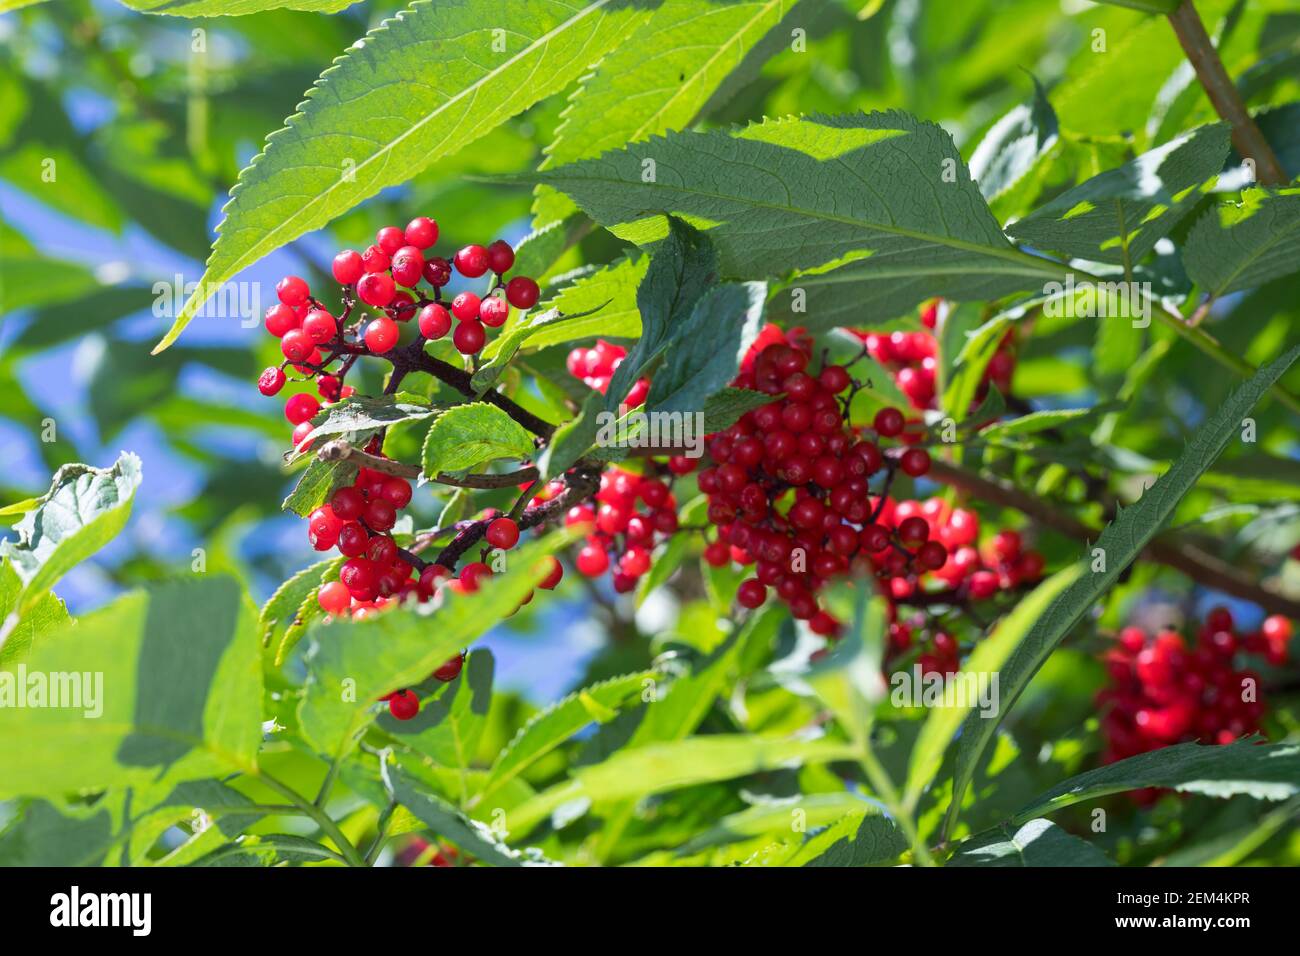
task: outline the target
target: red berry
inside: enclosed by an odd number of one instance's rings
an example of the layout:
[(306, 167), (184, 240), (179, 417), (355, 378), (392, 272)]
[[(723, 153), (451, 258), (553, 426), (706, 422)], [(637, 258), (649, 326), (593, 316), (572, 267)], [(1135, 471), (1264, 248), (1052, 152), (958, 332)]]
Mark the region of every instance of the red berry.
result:
[(937, 570), (943, 567), (947, 561), (948, 555), (947, 549), (937, 541), (928, 541), (918, 550), (917, 559), (921, 566), (929, 570)]
[(376, 235), (376, 245), (387, 255), (392, 256), (406, 244), (404, 232), (395, 226), (387, 226), (380, 229)]
[(301, 363), (307, 361), (316, 347), (306, 333), (300, 329), (295, 328), (285, 333), (281, 340), (281, 346), (282, 352), (286, 358), (295, 363)]
[(521, 310), (530, 309), (538, 300), (540, 293), (538, 285), (532, 278), (517, 276), (508, 281), (506, 288), (506, 297), (510, 305)]
[(365, 498), (362, 492), (354, 487), (341, 487), (334, 492), (330, 501), (330, 505), (335, 515), (346, 521), (354, 521), (363, 514), (365, 506)]
[(361, 278), (365, 271), (361, 255), (353, 250), (344, 250), (334, 257), (332, 264), (332, 272), (335, 280), (344, 285), (351, 285), (355, 283)]
[(432, 597), (438, 586), (439, 581), (450, 577), (450, 571), (441, 564), (433, 564), (424, 568), (420, 575), (417, 586), (417, 591), (421, 598), (426, 600)]
[(413, 719), (418, 714), (420, 704), (418, 696), (408, 688), (397, 692), (388, 698), (388, 707), (391, 715), (396, 719), (402, 721)]
[(851, 383), (850, 376), (844, 367), (831, 365), (823, 369), (818, 377), (820, 384), (829, 392), (837, 394), (848, 388)]
[(508, 517), (494, 519), (488, 526), (485, 535), (489, 544), (496, 548), (505, 550), (514, 547), (518, 542), (520, 534), (518, 526), (514, 520)]
[(462, 292), (453, 299), (451, 306), (451, 312), (458, 320), (471, 320), (478, 318), (481, 301), (478, 295), (472, 292)]
[(498, 296), (489, 296), (481, 300), (478, 311), (478, 317), (483, 324), (490, 327), (500, 327), (505, 323), (509, 315), (509, 307), (505, 300)]
[(451, 318), (446, 309), (441, 304), (433, 303), (424, 307), (419, 313), (418, 324), (420, 334), (427, 339), (434, 340), (442, 337), (450, 330), (452, 323)]
[(346, 586), (339, 581), (331, 581), (321, 586), (317, 594), (317, 600), (320, 607), (328, 614), (338, 615), (349, 608), (351, 601), (351, 596)]
[(381, 498), (368, 501), (364, 513), (365, 524), (374, 531), (382, 532), (391, 529), (396, 521), (396, 509), (387, 501)]
[(460, 581), (467, 593), (473, 593), (479, 589), (479, 580), (484, 577), (490, 577), (492, 573), (491, 569), (484, 562), (471, 562), (464, 567), (459, 576)]
[(510, 244), (504, 240), (498, 239), (489, 245), (486, 250), (488, 266), (490, 270), (498, 275), (502, 275), (510, 270), (515, 260), (515, 254)]
[(315, 416), (320, 409), (320, 404), (316, 397), (306, 393), (301, 393), (289, 397), (284, 408), (286, 418), (295, 425), (305, 422)]
[(423, 273), (425, 280), (434, 287), (441, 288), (449, 283), (451, 276), (451, 263), (443, 257), (432, 257), (425, 262)]
[(340, 380), (336, 377), (332, 375), (322, 375), (317, 380), (317, 390), (321, 397), (328, 402), (334, 402), (339, 400), (342, 387)]
[(930, 455), (924, 449), (916, 448), (911, 448), (902, 455), (900, 462), (902, 470), (911, 477), (920, 477), (929, 471), (931, 463)]
[(337, 329), (336, 319), (329, 313), (321, 309), (312, 309), (303, 320), (302, 329), (314, 343), (318, 345), (327, 342), (335, 336)]
[(737, 601), (745, 608), (754, 609), (759, 607), (765, 602), (767, 594), (765, 586), (753, 577), (741, 582), (737, 592)]
[(296, 276), (289, 276), (280, 280), (276, 287), (277, 296), (281, 303), (291, 308), (295, 308), (306, 303), (310, 295), (309, 287), (304, 280)]
[(383, 479), (380, 489), (380, 496), (396, 509), (404, 508), (410, 502), (412, 495), (410, 483), (399, 476), (390, 476)]
[(549, 569), (546, 575), (538, 586), (544, 589), (549, 590), (553, 589), (561, 582), (563, 575), (563, 565), (553, 556), (548, 555), (544, 558), (542, 563)]
[(438, 680), (444, 682), (448, 682), (456, 678), (461, 671), (465, 658), (465, 654), (460, 654), (450, 659), (436, 670), (433, 675)]
[(906, 547), (916, 547), (926, 542), (929, 536), (929, 524), (925, 519), (918, 516), (911, 516), (900, 522), (897, 528), (900, 541)]
[(340, 580), (357, 600), (372, 600), (376, 594), (378, 583), (378, 573), (374, 564), (365, 558), (354, 557), (345, 562), (340, 569)]
[(427, 217), (417, 217), (409, 222), (404, 233), (405, 242), (420, 249), (427, 249), (436, 243), (439, 233), (436, 221)]
[[(347, 557), (357, 557), (363, 554), (367, 548), (370, 536), (363, 526), (355, 520), (345, 518), (346, 522), (338, 534), (338, 550)], [(337, 500), (334, 508), (336, 517), (345, 517), (338, 511)], [(358, 515), (364, 514), (364, 502), (361, 510)]]
[(420, 281), (424, 264), (423, 257), (419, 249), (413, 246), (403, 246), (394, 254), (391, 267), (392, 277), (397, 284), (409, 288), (416, 286)]
[(1222, 631), (1231, 631), (1235, 628), (1232, 613), (1225, 607), (1216, 605), (1207, 615), (1205, 621), (1206, 628), (1211, 632)]
[(376, 245), (371, 245), (362, 253), (363, 271), (368, 274), (375, 274), (387, 271), (391, 265), (391, 256)]
[(873, 426), (876, 432), (883, 437), (895, 437), (903, 431), (904, 423), (904, 418), (901, 412), (893, 408), (883, 408), (878, 411), (874, 417)]
[(608, 569), (609, 563), (608, 556), (604, 548), (596, 544), (589, 543), (579, 550), (575, 560), (576, 569), (586, 577), (596, 577), (602, 574)]
[(367, 542), (365, 553), (365, 557), (381, 567), (388, 567), (398, 558), (398, 549), (394, 540), (389, 535), (376, 535)]
[(338, 536), (344, 524), (333, 512), (327, 504), (313, 511), (309, 517), (308, 528), (309, 540), (316, 551), (325, 551), (334, 547), (337, 542)]
[(374, 354), (383, 354), (389, 352), (396, 344), (399, 337), (399, 328), (393, 320), (385, 316), (380, 316), (371, 321), (366, 327), (364, 337), (367, 348)]
[(487, 249), (479, 245), (468, 245), (457, 251), (453, 259), (456, 270), (468, 278), (476, 278), (483, 275), (488, 271), (489, 265)]
[(1293, 625), (1289, 619), (1280, 615), (1271, 615), (1264, 620), (1261, 627), (1261, 632), (1265, 639), (1271, 643), (1279, 643), (1284, 645), (1289, 642), (1293, 634)]
[(293, 309), (282, 303), (277, 303), (269, 308), (265, 314), (265, 326), (268, 332), (277, 337), (281, 337), (292, 329), (298, 328), (300, 323), (298, 316)]
[(619, 560), (619, 567), (622, 572), (633, 578), (638, 578), (643, 575), (649, 570), (651, 563), (651, 555), (643, 546), (630, 546)]
[(476, 321), (462, 321), (457, 327), (453, 334), (453, 344), (458, 351), (466, 355), (476, 354), (484, 345), (486, 338), (485, 330), (482, 324)]
[(396, 293), (395, 283), (392, 277), (381, 272), (367, 274), (357, 283), (357, 293), (360, 299), (367, 304), (379, 308), (387, 307), (392, 301)]
[(259, 377), (258, 384), (259, 391), (266, 396), (272, 396), (278, 393), (286, 383), (286, 377), (282, 369), (277, 366), (271, 366), (264, 370)]

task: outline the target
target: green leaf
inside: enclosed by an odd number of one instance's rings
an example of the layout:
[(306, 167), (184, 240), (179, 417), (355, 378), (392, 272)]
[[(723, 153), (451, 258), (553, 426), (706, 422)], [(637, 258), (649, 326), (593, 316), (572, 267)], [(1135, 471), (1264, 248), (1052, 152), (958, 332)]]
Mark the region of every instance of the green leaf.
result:
[[(546, 168), (598, 155), (604, 151), (692, 124), (726, 76), (738, 66), (747, 53), (798, 0), (752, 0), (717, 4), (716, 0), (677, 0), (660, 4), (646, 24), (608, 55), (571, 98), (552, 143), (547, 148)], [(568, 202), (548, 191), (536, 202), (537, 221), (545, 223), (561, 219), (573, 209)]]
[(742, 358), (762, 328), (767, 288), (764, 282), (741, 283), (712, 287), (698, 300), (688, 320), (671, 337), (665, 351), (665, 360), (655, 373), (645, 405), (649, 412), (703, 412), (709, 399), (723, 391), (738, 372)]
[[(438, 697), (424, 704), (417, 716), (407, 721), (399, 721), (389, 715), (380, 716), (379, 726), (411, 748), (445, 767), (467, 770), (471, 767), (486, 725), (488, 709), (491, 703), (495, 661), (490, 650), (481, 647), (470, 653), (459, 678), (444, 687)], [(462, 800), (469, 795), (462, 793)]]
[[(1245, 381), (1197, 431), (1179, 459), (1133, 505), (1123, 510), (1103, 532), (1088, 556), (1078, 562), (1084, 573), (1043, 612), (999, 673), (1000, 708), (994, 719), (983, 719), (976, 712), (966, 718), (959, 741), (953, 791), (945, 829), (950, 832), (966, 788), (972, 778), (979, 759), (1003, 717), (1009, 712), (1053, 649), (1086, 614), (1169, 520), (1178, 504), (1239, 431), (1241, 423), (1265, 392), (1279, 379), (1300, 354), (1299, 345)], [(1105, 555), (1104, 570), (1094, 571), (1093, 553)]]
[(707, 848), (770, 834), (793, 831), (799, 825), (819, 830), (841, 821), (849, 814), (857, 820), (865, 811), (869, 815), (876, 809), (860, 796), (847, 791), (801, 794), (786, 798), (768, 799), (722, 818), (713, 826), (680, 847), (678, 855), (690, 855)]
[(265, 148), (240, 175), (199, 286), (155, 351), (172, 345), (215, 288), (284, 244), (318, 228), (385, 188), (402, 183), (436, 161), (466, 147), (514, 115), (562, 89), (644, 22), (649, 12), (629, 0), (471, 0), (454, 3), (418, 1), (369, 32), (325, 71), (284, 128), (269, 135)]
[[(36, 638), (68, 622), (69, 614), (62, 600), (51, 592), (45, 592), (26, 613), (19, 618), (0, 646), (0, 666), (25, 658)], [(6, 568), (0, 571), (0, 608), (7, 607), (17, 591), (18, 579)]]
[(308, 658), (308, 678), (298, 712), (304, 737), (320, 752), (332, 758), (349, 750), (356, 734), (378, 715), (378, 699), (392, 691), (421, 684), (432, 672), (497, 623), (527, 595), (545, 575), (547, 568), (538, 566), (538, 558), (567, 543), (572, 536), (557, 531), (512, 553), (508, 571), (485, 578), (475, 593), (456, 595), (444, 592), (441, 602), (399, 607), (368, 620), (338, 620), (318, 623), (307, 632), (313, 648)]
[(704, 433), (709, 434), (725, 429), (749, 412), (769, 403), (773, 397), (764, 393), (749, 389), (727, 387), (709, 396), (704, 402)]
[(603, 711), (616, 709), (640, 693), (645, 683), (656, 676), (654, 671), (643, 671), (625, 675), (585, 687), (572, 693), (534, 716), (519, 731), (497, 758), (476, 800), (477, 804), (485, 801), (499, 788), (520, 775), (583, 728), (594, 722), (605, 723), (607, 719)]
[(1054, 429), (1113, 410), (1117, 406), (1109, 405), (1090, 408), (1046, 410), (1031, 413), (1004, 421), (995, 423), (980, 431), (978, 438), (982, 441), (998, 441), (1010, 437), (1034, 434), (1046, 430)]
[(133, 453), (123, 453), (111, 468), (102, 469), (82, 464), (63, 465), (55, 474), (49, 491), (42, 497), (38, 506), (28, 511), (14, 527), (18, 540), (0, 542), (0, 555), (22, 584), (21, 590), (4, 609), (6, 617), (0, 629), (0, 644), (19, 621), (68, 570), (97, 552), (121, 530), (129, 517), (132, 500), (141, 480), (141, 462)]
[(636, 255), (622, 258), (589, 274), (580, 277), (561, 290), (550, 304), (564, 314), (589, 316), (538, 330), (529, 336), (529, 344), (539, 348), (595, 336), (607, 338), (635, 338), (640, 335), (641, 325), (637, 302), (637, 289), (644, 278), (650, 262), (650, 256)]
[(428, 791), (410, 777), (395, 768), (387, 768), (394, 798), (435, 833), (478, 861), (497, 866), (554, 865), (536, 850), (522, 852), (511, 849), (485, 824), (472, 820), (452, 805)]
[(440, 415), (431, 425), (424, 442), (422, 457), (423, 472), (430, 476), (470, 469), (497, 459), (526, 459), (534, 455), (535, 447), (532, 435), (497, 406), (485, 403), (466, 403), (452, 408)]
[(125, 6), (138, 12), (183, 17), (202, 17), (239, 16), (277, 9), (283, 9), (327, 13), (335, 13), (353, 4), (358, 0), (118, 0)]
[(484, 361), (471, 377), (471, 386), (480, 395), (494, 384), (522, 346), (529, 343), (534, 335), (562, 323), (578, 321), (602, 311), (602, 306), (597, 306), (583, 313), (566, 314), (554, 308), (535, 315), (526, 314), (507, 328), (504, 334), (495, 339), (481, 354)]
[(589, 215), (624, 238), (643, 244), (661, 239), (667, 228), (660, 210), (681, 216), (706, 231), (718, 249), (721, 272), (726, 278), (782, 278), (804, 269), (773, 302), (800, 325), (819, 330), (841, 324), (861, 325), (864, 312), (881, 321), (902, 314), (934, 295), (970, 300), (995, 298), (1063, 275), (1061, 266), (1015, 250), (1003, 235), (946, 131), (898, 112), (779, 119), (732, 130), (672, 133), (601, 157), (538, 173), (535, 177), (568, 193)]
[(1151, 787), (1166, 788), (1220, 798), (1245, 795), (1261, 800), (1282, 801), (1300, 794), (1300, 745), (1292, 743), (1264, 744), (1254, 741), (1237, 741), (1227, 745), (1178, 744), (1125, 759), (1078, 775), (1043, 794), (1015, 815), (1016, 822), (1040, 816), (1066, 806), (1120, 792)]
[[(313, 598), (329, 572), (339, 567), (345, 559), (337, 557), (317, 562), (298, 572), (279, 586), (262, 608), (259, 619), (264, 647), (277, 642), (295, 622), (300, 609), (306, 601)], [(284, 655), (277, 652), (277, 659), (282, 660)]]
[[(1023, 641), (1031, 628), (1066, 588), (1076, 583), (1084, 572), (1083, 565), (1073, 564), (1040, 584), (1000, 621), (990, 636), (978, 643), (953, 680), (965, 680), (966, 693), (955, 698), (950, 707), (946, 701), (928, 708), (928, 715), (911, 751), (904, 793), (904, 803), (914, 808), (922, 793), (939, 771), (944, 755), (964, 721), (978, 717), (991, 721), (997, 716), (999, 688), (997, 684), (991, 685), (994, 714), (982, 713), (979, 693), (975, 692), (972, 682), (992, 677), (996, 679), (1012, 653)], [(911, 673), (895, 674), (890, 682), (901, 679), (912, 681), (921, 676), (918, 664)]]
[(439, 414), (443, 409), (431, 406), (414, 395), (382, 395), (377, 397), (357, 396), (324, 407), (312, 418), (313, 430), (299, 445), (302, 451), (295, 450), (285, 455), (286, 461), (291, 462), (308, 453), (305, 449), (323, 443), (324, 439), (341, 436), (353, 444), (361, 444), (377, 431), (402, 422), (417, 421)]
[(1251, 189), (1243, 191), (1241, 203), (1219, 206), (1206, 212), (1191, 229), (1183, 249), (1183, 261), (1189, 276), (1196, 284), (1213, 297), (1256, 286), (1300, 270), (1300, 259), (1295, 252), (1297, 240), (1300, 235), (1300, 187), (1279, 190)]
[(282, 504), (282, 508), (305, 518), (327, 501), (336, 489), (353, 483), (359, 470), (354, 460), (326, 461), (313, 457), (293, 490)]
[(540, 456), (538, 464), (542, 479), (547, 480), (560, 475), (586, 454), (596, 440), (600, 425), (600, 416), (605, 413), (606, 397), (593, 389), (585, 399), (577, 416), (557, 429)]
[[(43, 637), (24, 664), (0, 673), (0, 796), (45, 796), (120, 785), (144, 786), (165, 776), (170, 782), (256, 770), (256, 756), (261, 740), (261, 677), (256, 612), (233, 579), (222, 576), (196, 577), (171, 581), (125, 595), (103, 609)], [(47, 686), (46, 706), (34, 706), (33, 692)], [(28, 707), (12, 706), (16, 694), (25, 690)], [(61, 706), (51, 706), (57, 689)]]
[(1017, 105), (990, 127), (970, 158), (970, 170), (986, 200), (992, 202), (1010, 191), (1049, 155), (1058, 139), (1058, 121), (1040, 83), (1034, 78), (1034, 95), (1030, 103)]
[[(832, 825), (809, 835), (806, 840), (778, 865), (785, 866), (836, 867), (861, 867), (882, 864), (894, 860), (907, 849), (907, 842), (892, 821), (876, 813), (859, 811), (847, 815)], [(763, 865), (774, 865), (766, 860)]]
[(1005, 824), (963, 842), (944, 866), (953, 867), (991, 866), (996, 867), (1106, 867), (1115, 865), (1101, 850), (1062, 829), (1050, 820), (1034, 819), (1015, 830)]
[(1208, 125), (1148, 152), (1118, 168), (1104, 172), (1071, 189), (1008, 227), (1008, 233), (1022, 242), (1077, 258), (1131, 267), (1153, 249), (1157, 241), (1168, 234), (1213, 185), (1229, 151), (1229, 129), (1225, 123)]

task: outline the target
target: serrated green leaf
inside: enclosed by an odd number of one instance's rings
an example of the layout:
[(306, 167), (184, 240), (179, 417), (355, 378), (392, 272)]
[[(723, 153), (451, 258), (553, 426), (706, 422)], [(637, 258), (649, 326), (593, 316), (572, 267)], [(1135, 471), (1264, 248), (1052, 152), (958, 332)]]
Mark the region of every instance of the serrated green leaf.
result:
[(641, 325), (637, 302), (637, 290), (649, 267), (650, 257), (640, 254), (622, 258), (591, 273), (582, 276), (562, 288), (551, 303), (554, 308), (567, 314), (587, 314), (588, 318), (555, 325), (536, 332), (529, 337), (530, 344), (538, 348), (595, 336), (610, 338), (634, 338), (640, 335)]
[(425, 475), (434, 475), (471, 469), (497, 459), (523, 459), (533, 456), (535, 447), (532, 435), (501, 409), (488, 403), (475, 402), (456, 406), (443, 413), (432, 423), (425, 439), (422, 455), (422, 465)]
[(239, 16), (277, 9), (297, 10), (324, 13), (335, 13), (352, 5), (358, 0), (118, 0), (125, 6), (137, 12), (182, 17), (204, 17)]
[(539, 760), (596, 719), (580, 695), (584, 695), (602, 707), (613, 711), (641, 691), (645, 681), (656, 676), (654, 671), (643, 671), (609, 679), (574, 692), (534, 716), (518, 732), (497, 758), (482, 789), (476, 798), (476, 803), (483, 803), (499, 788), (525, 771)]
[(1019, 822), (1077, 803), (1124, 791), (1152, 787), (1167, 788), (1219, 798), (1247, 795), (1259, 800), (1282, 801), (1300, 794), (1300, 745), (1292, 743), (1263, 744), (1256, 741), (1237, 741), (1226, 745), (1178, 744), (1125, 759), (1078, 775), (1044, 793), (1016, 814), (1013, 820)]
[(136, 455), (124, 452), (110, 468), (102, 469), (82, 464), (66, 464), (55, 473), (49, 491), (42, 497), (38, 506), (28, 511), (14, 527), (18, 539), (0, 541), (0, 557), (23, 585), (2, 609), (6, 617), (0, 627), (0, 646), (20, 620), (64, 574), (107, 544), (124, 526), (130, 514), (132, 500), (141, 480), (141, 463)]
[[(726, 278), (782, 278), (802, 270), (772, 305), (775, 312), (788, 311), (791, 322), (815, 329), (894, 318), (937, 294), (956, 299), (990, 299), (1062, 276), (1061, 266), (1012, 248), (995, 220), (946, 131), (898, 112), (777, 119), (739, 129), (675, 133), (535, 175), (569, 194), (588, 214), (623, 237), (642, 245), (663, 238), (664, 217), (646, 213), (657, 209), (681, 216), (706, 231), (718, 249), (721, 272)], [(652, 179), (644, 174), (649, 161), (658, 172)]]
[(1008, 233), (1020, 241), (1075, 258), (1133, 267), (1191, 210), (1213, 184), (1229, 152), (1229, 128), (1221, 123), (1201, 128), (1146, 153), (1116, 169), (1108, 170), (1069, 190), (1008, 227)]
[(629, 0), (418, 0), (368, 33), (325, 71), (284, 128), (270, 135), (265, 148), (239, 176), (200, 284), (154, 351), (161, 351), (174, 342), (215, 288), (282, 245), (321, 226), (386, 187), (399, 184), (437, 160), (467, 146), (508, 119), (563, 88), (641, 24), (649, 12)]
[(1192, 226), (1182, 252), (1184, 265), (1193, 281), (1211, 296), (1217, 297), (1239, 290), (1253, 287), (1300, 270), (1300, 258), (1296, 254), (1296, 242), (1300, 235), (1300, 188), (1274, 190), (1252, 189), (1244, 191), (1240, 204), (1222, 205), (1208, 211)]
[(305, 450), (319, 445), (326, 439), (341, 436), (353, 444), (361, 444), (378, 431), (403, 422), (418, 421), (440, 414), (442, 409), (428, 404), (413, 395), (382, 395), (376, 397), (356, 396), (322, 408), (311, 420), (314, 429), (301, 442), (296, 450), (286, 455), (286, 462), (293, 462), (309, 452)]
[[(29, 706), (0, 706), (0, 795), (47, 796), (115, 786), (146, 786), (164, 776), (171, 782), (256, 770), (256, 756), (261, 740), (261, 679), (256, 612), (233, 579), (214, 575), (175, 580), (127, 594), (102, 609), (42, 637), (23, 666), (0, 672), (0, 700), (24, 691)], [(30, 705), (36, 684), (49, 688), (44, 707)], [(60, 706), (50, 706), (57, 689)]]
[(259, 618), (264, 646), (269, 646), (293, 624), (298, 611), (304, 602), (316, 592), (328, 571), (341, 565), (343, 558), (336, 557), (317, 562), (299, 571), (279, 586), (262, 608)]
[[(437, 698), (422, 705), (419, 713), (408, 721), (398, 721), (389, 715), (380, 716), (379, 726), (406, 745), (445, 767), (467, 770), (471, 767), (486, 725), (488, 709), (491, 703), (495, 661), (490, 650), (481, 647), (470, 653), (458, 679), (445, 687)], [(462, 789), (461, 800), (469, 796)]]
[(1299, 345), (1259, 371), (1239, 387), (1197, 431), (1177, 462), (1104, 530), (1091, 551), (1105, 555), (1104, 571), (1092, 571), (1092, 555), (1079, 561), (1085, 573), (1047, 608), (1015, 650), (999, 674), (1001, 705), (995, 719), (984, 719), (974, 713), (963, 724), (957, 754), (953, 793), (944, 830), (949, 832), (981, 754), (999, 725), (1053, 649), (1106, 592), (1170, 518), (1179, 502), (1225, 449), (1254, 405), (1300, 355)]
[(355, 480), (358, 470), (356, 463), (350, 459), (329, 462), (313, 457), (293, 490), (281, 505), (283, 509), (305, 517), (325, 503), (337, 488), (349, 485)]
[(1104, 867), (1116, 865), (1101, 850), (1062, 829), (1050, 820), (1034, 819), (1015, 830), (1005, 825), (975, 836), (962, 843), (945, 865), (949, 867), (991, 866), (996, 867)]
[(704, 404), (704, 433), (709, 434), (723, 430), (740, 419), (745, 414), (770, 402), (773, 398), (761, 392), (749, 389), (727, 387), (708, 397)]

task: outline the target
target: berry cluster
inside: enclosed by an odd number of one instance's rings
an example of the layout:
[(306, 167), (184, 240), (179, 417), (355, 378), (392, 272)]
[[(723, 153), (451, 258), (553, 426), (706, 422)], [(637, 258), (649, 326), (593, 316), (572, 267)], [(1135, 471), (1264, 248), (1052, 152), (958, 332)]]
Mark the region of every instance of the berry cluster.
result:
[[(626, 356), (626, 348), (598, 339), (595, 345), (589, 348), (580, 347), (574, 349), (568, 354), (566, 362), (569, 373), (603, 395), (607, 392), (612, 376)], [(649, 378), (641, 377), (632, 386), (622, 403), (631, 409), (643, 404), (649, 391), (650, 383)]]
[[(306, 281), (294, 275), (283, 278), (276, 286), (278, 302), (265, 312), (265, 329), (279, 339), (285, 362), (268, 368), (259, 376), (258, 389), (266, 396), (278, 394), (287, 382), (286, 367), (315, 382), (320, 399), (333, 403), (354, 393), (343, 381), (359, 354), (387, 355), (399, 344), (401, 325), (414, 319), (421, 339), (436, 340), (451, 332), (454, 347), (465, 356), (479, 353), (486, 341), (486, 328), (504, 325), (511, 306), (526, 311), (539, 300), (539, 285), (527, 276), (504, 277), (514, 264), (516, 254), (508, 243), (500, 239), (487, 246), (469, 245), (459, 249), (450, 260), (429, 253), (439, 237), (436, 221), (418, 216), (403, 229), (390, 225), (378, 230), (375, 243), (362, 252), (344, 250), (332, 259), (332, 276), (342, 285), (343, 313), (337, 318), (313, 295)], [(308, 392), (290, 397), (284, 412), (294, 426), (294, 445), (298, 448), (311, 430), (310, 421), (321, 403)], [(450, 283), (454, 272), (470, 280), (492, 274), (492, 286), (484, 296), (464, 290), (445, 303), (442, 290)], [(352, 318), (358, 301), (375, 311)]]
[[(952, 674), (960, 669), (960, 647), (957, 640), (945, 630), (933, 626), (924, 614), (917, 614), (906, 621), (892, 620), (889, 626), (889, 642), (885, 658), (884, 672), (888, 674), (894, 671), (902, 655), (914, 653), (923, 674)], [(891, 607), (891, 613), (896, 614)]]
[(733, 384), (775, 396), (775, 400), (742, 416), (735, 424), (707, 439), (712, 465), (699, 472), (698, 486), (708, 497), (708, 520), (719, 529), (717, 538), (705, 548), (705, 560), (718, 567), (731, 561), (754, 568), (754, 575), (741, 583), (736, 599), (744, 607), (757, 608), (766, 601), (769, 588), (816, 633), (833, 637), (840, 623), (818, 605), (816, 594), (829, 580), (848, 571), (854, 559), (865, 560), (885, 576), (911, 578), (945, 566), (949, 550), (932, 536), (930, 523), (918, 514), (898, 519), (884, 515), (890, 500), (883, 493), (871, 499), (868, 481), (879, 473), (891, 482), (897, 470), (915, 478), (928, 473), (931, 457), (921, 448), (882, 452), (882, 439), (897, 439), (904, 427), (903, 413), (889, 407), (876, 413), (871, 436), (858, 435), (846, 422), (848, 399), (841, 397), (854, 383), (843, 366), (825, 364), (815, 375), (808, 372), (811, 347), (798, 337), (763, 331)]
[[(887, 334), (859, 331), (857, 335), (861, 338), (867, 354), (891, 374), (896, 385), (915, 409), (925, 411), (936, 407), (937, 340), (930, 332), (910, 331), (897, 331)], [(976, 404), (984, 398), (991, 383), (1003, 394), (1007, 394), (1016, 362), (1012, 332), (1008, 330), (986, 367), (982, 381), (975, 395)], [(937, 304), (930, 304), (921, 310), (921, 322), (929, 329), (934, 329), (937, 321)]]
[[(650, 570), (652, 550), (657, 542), (677, 531), (678, 522), (675, 499), (668, 485), (654, 473), (640, 474), (612, 466), (602, 474), (594, 505), (588, 501), (570, 508), (565, 517), (565, 526), (589, 529), (586, 540), (575, 559), (576, 569), (586, 577), (600, 577), (613, 567), (612, 582), (616, 592), (624, 593), (633, 589), (638, 579)], [(694, 466), (690, 459), (673, 459), (678, 474)]]
[[(1293, 629), (1290, 621), (1280, 616), (1267, 617), (1258, 633), (1238, 634), (1231, 612), (1219, 606), (1208, 614), (1192, 647), (1175, 631), (1165, 629), (1151, 636), (1139, 627), (1126, 627), (1119, 633), (1116, 646), (1104, 655), (1111, 684), (1098, 694), (1098, 703), (1106, 709), (1101, 723), (1107, 740), (1106, 763), (1180, 742), (1195, 741), (1225, 744), (1257, 731), (1265, 707), (1257, 695), (1259, 676), (1235, 664), (1241, 653), (1262, 655), (1275, 665), (1285, 662)], [(1253, 687), (1256, 693), (1246, 694), (1246, 687)]]

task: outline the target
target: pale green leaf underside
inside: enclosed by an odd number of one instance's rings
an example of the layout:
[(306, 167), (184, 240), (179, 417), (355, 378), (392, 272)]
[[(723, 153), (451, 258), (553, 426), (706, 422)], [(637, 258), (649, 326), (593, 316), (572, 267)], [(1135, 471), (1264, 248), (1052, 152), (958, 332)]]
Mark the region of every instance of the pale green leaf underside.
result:
[(1010, 826), (1002, 826), (974, 837), (962, 844), (945, 865), (951, 867), (991, 866), (996, 867), (1105, 867), (1115, 865), (1102, 851), (1045, 819), (1033, 819), (1014, 831)]
[(460, 150), (510, 117), (563, 88), (640, 24), (648, 12), (633, 0), (418, 0), (370, 32), (326, 70), (284, 128), (271, 134), (265, 148), (241, 174), (231, 196), (199, 290), (191, 298), (155, 351), (172, 344), (215, 288), (273, 250), (329, 221), (386, 187), (399, 184), (437, 160)]

